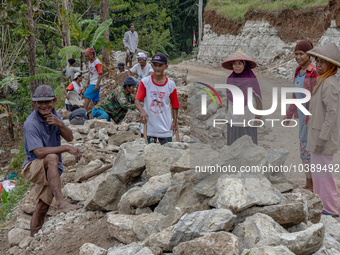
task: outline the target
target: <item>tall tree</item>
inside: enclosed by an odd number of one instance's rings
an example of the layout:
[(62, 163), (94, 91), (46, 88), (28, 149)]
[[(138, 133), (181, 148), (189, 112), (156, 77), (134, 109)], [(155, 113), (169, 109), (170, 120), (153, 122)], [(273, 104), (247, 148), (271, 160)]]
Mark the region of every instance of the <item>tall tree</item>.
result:
[[(30, 34), (28, 37), (28, 47), (29, 47), (28, 51), (29, 71), (29, 75), (31, 76), (36, 75), (37, 71), (36, 70), (36, 45), (34, 31), (34, 27), (33, 16), (31, 6), (31, 1), (29, 0), (24, 0), (24, 2), (27, 6), (26, 19), (27, 19), (28, 27)], [(31, 82), (30, 80), (30, 87), (31, 97), (38, 85), (36, 80), (32, 80)], [(32, 112), (34, 109), (33, 103), (31, 107)]]
[[(68, 1), (66, 0), (62, 0), (62, 5), (64, 13), (63, 15), (63, 19), (64, 31), (63, 30), (65, 43), (64, 47), (71, 46), (70, 30), (68, 24), (67, 20), (68, 10)], [(67, 59), (72, 58), (72, 56), (70, 53), (68, 56), (67, 54)]]
[[(101, 12), (100, 16), (101, 20), (100, 21), (101, 23), (105, 22), (108, 18), (109, 14), (109, 8), (108, 3), (109, 5), (109, 0), (102, 0), (101, 3)], [(106, 66), (109, 66), (110, 64), (110, 53), (108, 49), (104, 47), (102, 49), (102, 60)], [(107, 28), (104, 36), (104, 40), (109, 41), (109, 28)]]

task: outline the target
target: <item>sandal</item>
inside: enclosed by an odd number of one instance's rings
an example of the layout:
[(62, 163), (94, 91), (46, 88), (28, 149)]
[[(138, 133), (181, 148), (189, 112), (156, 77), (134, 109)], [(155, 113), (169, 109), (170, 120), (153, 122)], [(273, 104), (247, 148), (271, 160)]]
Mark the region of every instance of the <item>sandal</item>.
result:
[(323, 210), (322, 213), (322, 214), (327, 215), (334, 217), (339, 217), (339, 215), (337, 214), (332, 214), (327, 212)]

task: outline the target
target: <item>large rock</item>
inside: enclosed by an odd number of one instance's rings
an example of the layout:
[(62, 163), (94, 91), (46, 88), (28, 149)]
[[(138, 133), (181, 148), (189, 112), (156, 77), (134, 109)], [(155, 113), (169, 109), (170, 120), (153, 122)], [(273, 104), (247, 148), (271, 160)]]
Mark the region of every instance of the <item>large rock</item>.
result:
[(145, 168), (145, 162), (144, 147), (146, 146), (145, 142), (141, 139), (137, 140), (139, 141), (129, 143), (122, 145), (120, 150), (115, 160), (113, 168), (113, 173), (117, 175), (124, 183), (129, 183), (132, 179), (141, 175)]
[(321, 217), (320, 223), (322, 223), (324, 224), (326, 233), (327, 233), (330, 235), (339, 242), (340, 242), (340, 223), (335, 219), (331, 216), (323, 215)]
[(82, 245), (79, 250), (79, 255), (105, 255), (107, 254), (107, 250), (106, 250), (91, 243), (86, 243)]
[(113, 247), (109, 249), (107, 255), (136, 255), (139, 251), (143, 249), (143, 245), (140, 243), (135, 242), (128, 245), (125, 245), (121, 244)]
[(131, 203), (132, 206), (134, 206), (142, 208), (159, 203), (159, 202), (163, 197), (168, 189), (171, 183), (171, 174), (170, 173), (164, 175), (151, 177), (148, 182), (144, 185), (142, 187), (137, 193), (136, 191), (136, 195)]
[(113, 174), (109, 174), (100, 182), (99, 182), (85, 202), (84, 206), (86, 210), (92, 210), (111, 211), (116, 210), (121, 197), (125, 193), (126, 189), (125, 185)]
[(240, 253), (239, 241), (237, 237), (231, 233), (223, 232), (216, 233), (209, 233), (199, 238), (186, 242), (181, 243), (173, 249), (173, 255), (185, 255), (189, 254), (196, 255), (212, 255), (216, 254), (231, 255), (239, 255)]
[(122, 195), (122, 196), (118, 204), (118, 210), (120, 214), (127, 214), (129, 215), (134, 214), (134, 211), (132, 206), (131, 205), (132, 202), (135, 201), (135, 197), (138, 195), (141, 188), (142, 187), (137, 186), (130, 189)]
[(265, 246), (263, 247), (248, 249), (243, 250), (242, 255), (250, 255), (248, 254), (255, 255), (296, 255), (286, 247), (284, 246)]
[(154, 253), (147, 247), (145, 247), (142, 249), (137, 253), (135, 254), (138, 255), (154, 255)]
[(14, 228), (8, 232), (8, 243), (10, 247), (14, 246), (18, 246), (21, 241), (28, 236), (30, 236), (30, 231), (18, 228)]
[(161, 220), (157, 223), (157, 227), (161, 230), (163, 230), (167, 228), (176, 224), (185, 213), (191, 213), (191, 211), (190, 209), (186, 210), (184, 210), (180, 208), (176, 207), (173, 211), (168, 214)]
[(74, 181), (78, 182), (80, 179), (81, 178), (94, 171), (102, 167), (103, 163), (103, 162), (98, 159), (92, 161), (87, 165), (86, 166), (78, 165), (75, 176), (74, 177)]
[(323, 245), (328, 249), (334, 249), (339, 251), (340, 253), (340, 243), (334, 238), (329, 234), (326, 231), (324, 238)]
[(72, 200), (77, 201), (84, 201), (89, 197), (91, 193), (100, 182), (104, 179), (106, 174), (104, 173), (89, 181), (82, 183), (68, 183), (64, 186), (64, 190), (67, 196), (71, 198)]
[(307, 203), (308, 217), (308, 221), (313, 222), (311, 223), (315, 224), (320, 222), (323, 206), (323, 204), (320, 198), (317, 194), (305, 189), (299, 189), (295, 191), (295, 192), (299, 194), (305, 199)]
[(100, 141), (104, 141), (106, 143), (108, 142), (109, 138), (107, 131), (104, 127), (102, 130), (101, 128), (98, 132), (98, 137)]
[(266, 206), (258, 207), (257, 205), (237, 213), (237, 217), (234, 223), (236, 225), (243, 222), (246, 218), (255, 214), (260, 213), (265, 214), (271, 217), (278, 223), (284, 227), (287, 228), (300, 224), (302, 222), (307, 223), (307, 218), (306, 201), (300, 194), (288, 193), (287, 194), (283, 194), (284, 200), (283, 202), (277, 205)]
[(208, 164), (211, 160), (212, 159), (216, 158), (219, 154), (219, 152), (215, 150), (211, 147), (211, 145), (203, 143), (192, 143), (190, 146), (190, 165), (191, 169), (195, 169), (196, 166), (203, 166), (208, 165)]
[(111, 236), (112, 237), (125, 244), (129, 244), (133, 242), (138, 242), (139, 240), (133, 230), (134, 216), (130, 215), (124, 215), (111, 213), (107, 213), (107, 217), (109, 232)]
[(179, 160), (174, 164), (170, 167), (170, 172), (173, 174), (185, 171), (190, 170), (190, 149), (186, 150), (185, 150)]
[(109, 138), (108, 143), (110, 145), (114, 145), (119, 146), (124, 143), (129, 142), (131, 142), (135, 140), (135, 139), (139, 137), (133, 133), (135, 132), (129, 131), (119, 131), (114, 135)]
[(192, 212), (197, 211), (203, 210), (210, 209), (207, 205), (203, 203), (205, 196), (199, 195), (193, 188), (193, 182), (195, 179), (196, 173), (190, 170), (188, 171), (182, 172), (174, 175), (171, 181), (171, 184), (169, 188), (163, 198), (155, 209), (155, 211), (166, 215), (172, 212), (177, 207), (185, 211), (187, 210)]
[(150, 178), (154, 176), (170, 173), (170, 167), (176, 163), (181, 157), (183, 153), (183, 150), (170, 148), (159, 144), (153, 143), (146, 146), (144, 150), (145, 154), (145, 162), (147, 177)]
[(63, 161), (62, 161), (64, 166), (68, 167), (74, 165), (75, 165), (76, 162), (75, 157), (74, 155), (68, 153), (65, 155), (63, 155)]
[(117, 126), (112, 123), (114, 122), (109, 122), (105, 120), (100, 120), (96, 119), (94, 123), (94, 127), (96, 132), (100, 132), (98, 131), (102, 129), (108, 130), (106, 131), (112, 133), (112, 131), (116, 131), (117, 127)]
[(236, 217), (230, 210), (224, 209), (214, 209), (208, 210), (195, 212), (191, 214), (185, 214), (179, 221), (176, 225), (171, 234), (169, 241), (169, 247), (172, 248), (176, 246), (180, 243), (189, 241), (193, 239), (204, 235), (210, 232), (227, 231), (231, 228)]
[(148, 247), (157, 247), (161, 248), (163, 252), (171, 251), (171, 249), (169, 246), (169, 240), (172, 232), (175, 227), (176, 226), (171, 226), (167, 228), (160, 232), (156, 233), (153, 234), (144, 240), (144, 245)]
[(315, 255), (340, 255), (340, 252), (337, 250), (333, 248), (332, 249), (328, 249), (324, 246), (323, 246), (316, 252), (312, 254)]
[(269, 216), (262, 214), (256, 214), (249, 217), (242, 223), (236, 226), (232, 233), (239, 237), (241, 243), (242, 249), (248, 249), (265, 246), (278, 246), (283, 245), (285, 246), (294, 253), (298, 255), (306, 255), (317, 251), (322, 245), (325, 230), (322, 224), (313, 225), (305, 230), (299, 232), (289, 233)]
[(254, 205), (272, 205), (279, 204), (283, 199), (281, 193), (276, 190), (269, 181), (265, 178), (256, 176), (252, 177), (243, 178), (243, 175), (229, 175), (225, 176), (221, 176), (218, 180), (216, 188), (216, 195), (210, 200), (209, 204), (214, 207), (219, 208), (231, 209), (234, 213), (239, 212)]
[(156, 225), (165, 216), (159, 213), (153, 212), (154, 213), (149, 213), (138, 215), (136, 215), (133, 219), (133, 230), (139, 240), (143, 241), (148, 237), (155, 233), (156, 233), (160, 232)]

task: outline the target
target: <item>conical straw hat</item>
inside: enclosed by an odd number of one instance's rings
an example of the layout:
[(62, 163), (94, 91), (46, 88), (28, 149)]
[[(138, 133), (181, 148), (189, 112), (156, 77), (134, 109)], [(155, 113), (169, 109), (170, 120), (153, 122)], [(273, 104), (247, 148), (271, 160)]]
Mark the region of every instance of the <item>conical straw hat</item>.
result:
[(237, 51), (230, 55), (227, 59), (227, 60), (222, 63), (222, 67), (229, 70), (233, 70), (232, 65), (232, 61), (241, 60), (247, 61), (246, 62), (251, 69), (255, 68), (257, 65), (257, 64), (251, 57), (246, 54), (240, 49), (237, 50)]
[(77, 93), (73, 91), (69, 91), (68, 94), (70, 98), (69, 101), (71, 105), (74, 105), (83, 106), (83, 102), (80, 97)]
[(339, 67), (340, 67), (340, 52), (338, 48), (335, 43), (331, 43), (333, 44), (329, 44), (318, 47), (311, 50), (307, 52), (306, 53), (311, 56), (320, 58), (336, 65)]

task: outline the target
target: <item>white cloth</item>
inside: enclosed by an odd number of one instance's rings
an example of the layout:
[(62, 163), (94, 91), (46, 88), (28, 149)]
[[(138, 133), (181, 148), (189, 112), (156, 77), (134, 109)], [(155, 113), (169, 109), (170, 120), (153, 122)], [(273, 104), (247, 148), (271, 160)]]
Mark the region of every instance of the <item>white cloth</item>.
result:
[(134, 65), (130, 70), (131, 73), (137, 73), (139, 77), (139, 79), (142, 79), (150, 75), (150, 72), (154, 72), (153, 68), (152, 68), (151, 64), (147, 63), (146, 62), (146, 66), (142, 69), (140, 64), (138, 63)]
[[(171, 80), (167, 78), (166, 85), (162, 86), (155, 85), (152, 80), (152, 76), (148, 76), (140, 81), (144, 84), (146, 91), (144, 102), (144, 109), (149, 117), (147, 125), (147, 135), (156, 137), (165, 138), (173, 136), (173, 132), (174, 131), (170, 130), (172, 124), (171, 103), (170, 95), (176, 88), (175, 83)], [(144, 125), (142, 125), (142, 134), (144, 134)]]
[(123, 41), (124, 46), (129, 48), (130, 51), (134, 53), (136, 50), (138, 46), (138, 36), (137, 32), (132, 33), (131, 31), (127, 31), (124, 36)]
[[(98, 76), (99, 74), (96, 67), (98, 65), (100, 65), (100, 71), (101, 69), (101, 63), (99, 59), (97, 57), (93, 62), (89, 62), (90, 78), (90, 84), (92, 84), (96, 85), (96, 84), (98, 80)], [(102, 80), (101, 80), (99, 85), (102, 85)]]
[(2, 185), (4, 189), (8, 192), (13, 189), (14, 189), (16, 185), (15, 181), (11, 180), (6, 180), (2, 182)]
[(118, 70), (117, 74), (124, 73), (128, 71), (128, 69), (125, 69), (124, 72), (121, 72)]
[[(83, 88), (82, 84), (80, 82), (80, 86), (78, 85), (76, 81), (74, 81), (72, 82), (74, 89), (71, 91), (75, 91), (78, 95), (80, 95)], [(66, 98), (65, 100), (65, 104), (70, 104), (69, 100)]]

